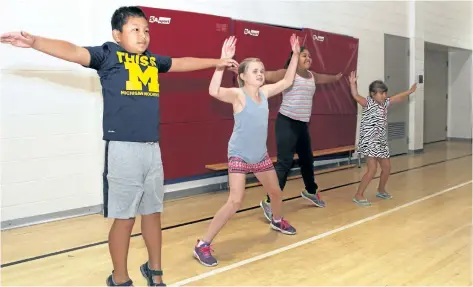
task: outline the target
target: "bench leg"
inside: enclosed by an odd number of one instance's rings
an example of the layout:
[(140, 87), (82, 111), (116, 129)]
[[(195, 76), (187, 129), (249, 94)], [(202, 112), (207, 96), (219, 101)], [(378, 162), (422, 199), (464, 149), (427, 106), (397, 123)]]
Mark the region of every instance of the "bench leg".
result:
[(357, 154), (358, 164), (358, 168), (361, 168), (361, 157), (359, 153)]
[(224, 190), (229, 190), (229, 178), (228, 173), (226, 177), (228, 179), (220, 185), (221, 189)]

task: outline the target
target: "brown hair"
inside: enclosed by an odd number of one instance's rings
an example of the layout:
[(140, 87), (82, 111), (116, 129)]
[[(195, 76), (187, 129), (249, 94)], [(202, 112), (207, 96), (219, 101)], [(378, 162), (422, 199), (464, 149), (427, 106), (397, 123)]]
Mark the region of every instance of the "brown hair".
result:
[(370, 97), (376, 95), (379, 91), (380, 93), (387, 92), (388, 92), (388, 88), (386, 84), (383, 81), (379, 80), (375, 80), (377, 81), (373, 81), (369, 86)]
[(244, 81), (245, 80), (241, 79), (240, 74), (244, 73), (246, 72), (248, 68), (250, 63), (255, 62), (259, 62), (264, 66), (262, 62), (259, 58), (246, 58), (239, 64), (238, 71), (238, 81), (239, 87), (243, 87), (244, 85)]

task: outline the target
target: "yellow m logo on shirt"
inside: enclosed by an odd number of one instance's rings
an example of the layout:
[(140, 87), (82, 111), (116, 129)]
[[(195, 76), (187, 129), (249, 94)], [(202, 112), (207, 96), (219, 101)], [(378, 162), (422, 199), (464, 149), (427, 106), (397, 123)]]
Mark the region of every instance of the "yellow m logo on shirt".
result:
[(138, 91), (143, 91), (143, 85), (147, 86), (149, 92), (154, 92), (159, 93), (158, 72), (157, 67), (153, 66), (147, 66), (143, 72), (140, 65), (132, 62), (124, 62), (125, 69), (129, 71), (129, 79), (126, 83), (126, 90), (131, 91), (131, 90)]

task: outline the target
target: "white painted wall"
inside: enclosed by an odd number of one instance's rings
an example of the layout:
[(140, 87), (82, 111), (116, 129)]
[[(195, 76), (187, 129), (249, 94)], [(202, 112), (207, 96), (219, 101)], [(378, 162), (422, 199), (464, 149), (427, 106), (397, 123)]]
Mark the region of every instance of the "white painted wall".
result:
[(472, 24), (471, 11), (472, 6), (471, 1), (418, 1), (423, 3), (424, 23), (424, 37), (426, 42), (429, 42), (442, 45), (466, 49), (472, 49), (471, 24)]
[(468, 51), (456, 49), (451, 49), (449, 53), (449, 65), (448, 69), (449, 77), (448, 120), (447, 138), (472, 139), (472, 95), (471, 91), (472, 63), (472, 58), (471, 51)]
[[(1, 148), (0, 160), (2, 201), (2, 221), (27, 217), (100, 204), (102, 200), (101, 176), (103, 163), (103, 143), (101, 139), (101, 121), (102, 103), (99, 87), (95, 73), (73, 64), (63, 62), (31, 50), (13, 48), (2, 44), (0, 48), (1, 88), (0, 132)], [(220, 15), (238, 19), (318, 29), (353, 36), (360, 39), (359, 59), (359, 84), (361, 93), (366, 95), (368, 84), (375, 79), (384, 79), (383, 33), (409, 37), (409, 2), (402, 1), (328, 2), (272, 1), (254, 0), (252, 4), (240, 1), (146, 0), (138, 2), (129, 0), (101, 1), (85, 0), (78, 4), (55, 0), (3, 0), (0, 12), (0, 32), (23, 30), (39, 35), (67, 40), (80, 45), (97, 45), (111, 39), (110, 18), (114, 10), (122, 5), (139, 5)], [(460, 24), (471, 20), (464, 3), (425, 2), (425, 36), (431, 41), (470, 49), (471, 31)], [(168, 192), (180, 188), (176, 186), (166, 188)], [(194, 183), (186, 183), (187, 188)]]
[[(424, 73), (424, 42), (427, 42), (444, 45), (448, 47), (454, 47), (472, 50), (471, 21), (472, 6), (471, 1), (409, 1), (410, 5), (410, 11), (415, 11), (411, 14), (410, 23), (410, 36), (413, 41), (411, 41), (411, 76), (412, 84), (415, 80), (414, 77)], [(409, 110), (409, 150), (419, 150), (423, 149), (423, 128), (424, 130), (423, 115), (424, 89), (423, 85), (419, 85), (415, 94), (410, 97)]]

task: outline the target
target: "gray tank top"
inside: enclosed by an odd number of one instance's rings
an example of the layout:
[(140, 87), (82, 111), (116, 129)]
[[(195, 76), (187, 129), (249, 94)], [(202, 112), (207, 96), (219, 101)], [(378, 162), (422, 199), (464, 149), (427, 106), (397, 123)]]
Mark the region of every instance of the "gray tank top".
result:
[(234, 114), (234, 126), (232, 135), (229, 141), (228, 150), (228, 155), (229, 157), (233, 156), (242, 158), (246, 162), (250, 164), (254, 164), (263, 160), (267, 152), (267, 144), (268, 122), (269, 113), (268, 102), (263, 93), (259, 92), (259, 96), (261, 100), (260, 104), (257, 103), (250, 97), (242, 90), (245, 95), (246, 102), (242, 111), (238, 114)]

